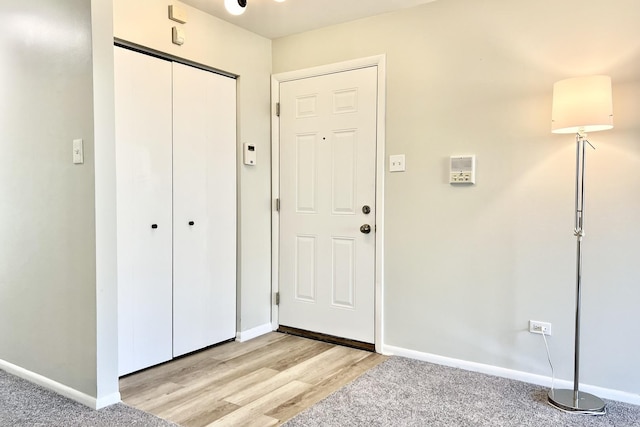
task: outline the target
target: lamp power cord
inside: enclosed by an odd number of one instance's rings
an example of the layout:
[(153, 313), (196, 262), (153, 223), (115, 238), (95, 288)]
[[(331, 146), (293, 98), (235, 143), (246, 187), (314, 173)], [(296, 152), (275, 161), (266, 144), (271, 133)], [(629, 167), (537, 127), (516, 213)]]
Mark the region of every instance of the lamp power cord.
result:
[[(554, 388), (555, 376), (554, 369), (551, 357), (547, 339), (546, 338), (546, 334), (543, 330), (541, 335), (542, 335), (544, 342), (547, 354), (548, 361), (551, 371), (551, 391), (553, 394)], [(551, 404), (548, 400), (547, 402), (548, 404), (553, 407), (567, 413), (576, 414), (591, 415), (595, 416), (606, 415), (606, 406), (602, 412), (586, 411), (570, 411)]]

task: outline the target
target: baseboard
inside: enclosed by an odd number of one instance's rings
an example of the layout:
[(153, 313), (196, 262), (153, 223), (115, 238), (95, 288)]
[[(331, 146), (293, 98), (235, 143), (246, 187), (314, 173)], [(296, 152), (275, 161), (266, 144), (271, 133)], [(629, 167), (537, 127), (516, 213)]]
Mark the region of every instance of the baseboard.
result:
[(50, 390), (75, 401), (85, 405), (93, 409), (98, 409), (120, 402), (120, 394), (117, 392), (107, 396), (97, 399), (94, 397), (41, 375), (0, 359), (0, 369), (4, 370), (9, 373)]
[(119, 392), (116, 392), (109, 395), (96, 399), (95, 398), (96, 402), (94, 409), (101, 409), (121, 402), (121, 396)]
[[(551, 378), (546, 376), (528, 373), (520, 371), (473, 362), (441, 356), (393, 346), (383, 345), (383, 354), (400, 356), (432, 363), (461, 369), (525, 382), (547, 387), (551, 387)], [(622, 391), (580, 383), (580, 390), (593, 394), (601, 398), (628, 403), (636, 405), (640, 405), (640, 395)], [(573, 381), (561, 380), (556, 379), (554, 385), (556, 389), (564, 388), (573, 389)]]
[(236, 336), (236, 340), (240, 342), (244, 342), (265, 334), (269, 333), (273, 331), (272, 325), (271, 323), (267, 323), (254, 328), (250, 329), (246, 331), (237, 332)]

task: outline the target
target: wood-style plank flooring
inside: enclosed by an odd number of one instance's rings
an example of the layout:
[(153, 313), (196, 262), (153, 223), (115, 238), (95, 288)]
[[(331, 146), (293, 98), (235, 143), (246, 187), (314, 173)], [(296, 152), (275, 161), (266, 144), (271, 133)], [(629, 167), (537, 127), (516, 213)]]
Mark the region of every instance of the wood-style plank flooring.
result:
[(124, 403), (186, 427), (223, 426), (276, 426), (281, 424), (353, 380), (387, 358), (379, 354), (274, 332), (243, 343), (230, 342), (120, 379), (120, 391)]

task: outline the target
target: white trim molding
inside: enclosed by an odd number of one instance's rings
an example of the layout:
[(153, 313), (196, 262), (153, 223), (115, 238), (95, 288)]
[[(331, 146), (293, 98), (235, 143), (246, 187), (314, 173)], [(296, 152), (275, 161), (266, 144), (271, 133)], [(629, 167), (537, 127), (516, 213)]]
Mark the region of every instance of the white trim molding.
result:
[[(383, 349), (383, 354), (404, 357), (436, 364), (495, 376), (529, 383), (551, 388), (552, 381), (550, 377), (474, 362), (451, 358), (393, 346), (385, 345)], [(637, 394), (580, 383), (580, 390), (596, 395), (602, 398), (628, 403), (636, 405), (640, 405), (640, 394)], [(555, 389), (564, 388), (573, 389), (573, 381), (555, 379), (554, 383)]]
[(260, 336), (271, 332), (275, 330), (273, 328), (271, 323), (267, 323), (251, 329), (244, 331), (237, 332), (236, 337), (236, 341), (240, 342), (244, 342)]
[(121, 402), (121, 397), (119, 392), (118, 392), (99, 398), (94, 397), (48, 378), (44, 376), (18, 366), (6, 361), (0, 359), (0, 369), (4, 370), (9, 373), (50, 390), (75, 401), (80, 403), (93, 409), (100, 409)]
[[(377, 89), (378, 96), (377, 101), (376, 184), (376, 219), (375, 298), (375, 344), (376, 352), (381, 353), (384, 336), (383, 332), (384, 258), (384, 192), (386, 129), (386, 54), (373, 56), (272, 75), (271, 89), (272, 99), (272, 209), (272, 293), (273, 297), (279, 290), (279, 214), (276, 208), (275, 200), (279, 198), (279, 182), (280, 166), (279, 157), (280, 147), (279, 143), (280, 137), (279, 119), (276, 114), (276, 106), (280, 101), (280, 84), (289, 81), (370, 67), (377, 67), (378, 82)], [(279, 317), (278, 308), (274, 297), (272, 301), (272, 330), (277, 330), (279, 326)]]

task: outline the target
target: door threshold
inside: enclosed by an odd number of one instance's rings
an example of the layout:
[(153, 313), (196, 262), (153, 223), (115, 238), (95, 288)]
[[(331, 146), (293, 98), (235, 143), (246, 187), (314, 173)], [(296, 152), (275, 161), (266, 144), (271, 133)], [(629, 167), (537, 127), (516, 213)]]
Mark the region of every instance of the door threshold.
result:
[(375, 345), (373, 344), (330, 335), (286, 326), (278, 326), (277, 332), (325, 342), (363, 350), (375, 353)]

